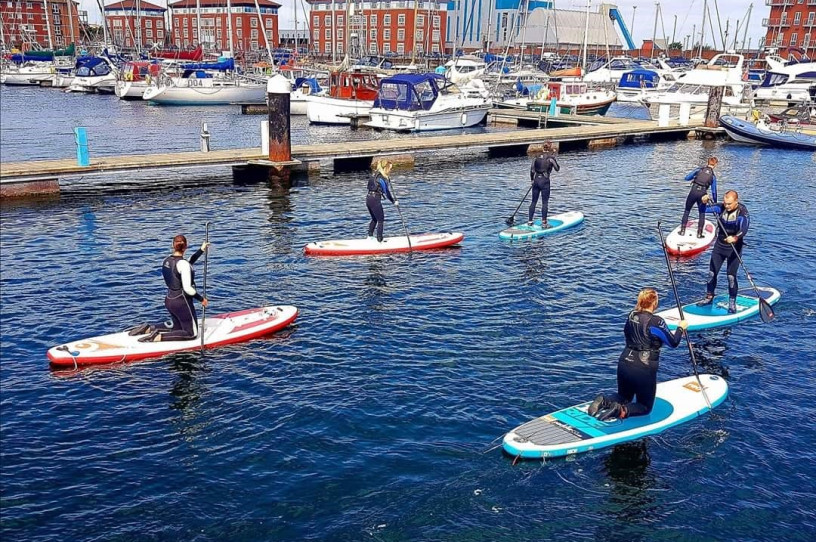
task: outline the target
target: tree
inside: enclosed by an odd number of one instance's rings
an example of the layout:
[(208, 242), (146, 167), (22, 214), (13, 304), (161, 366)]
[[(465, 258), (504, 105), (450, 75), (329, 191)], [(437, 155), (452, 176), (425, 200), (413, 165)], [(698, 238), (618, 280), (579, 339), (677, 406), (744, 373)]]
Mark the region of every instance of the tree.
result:
[(668, 47), (669, 50), (682, 50), (683, 46), (684, 45), (680, 42), (675, 41), (669, 44)]

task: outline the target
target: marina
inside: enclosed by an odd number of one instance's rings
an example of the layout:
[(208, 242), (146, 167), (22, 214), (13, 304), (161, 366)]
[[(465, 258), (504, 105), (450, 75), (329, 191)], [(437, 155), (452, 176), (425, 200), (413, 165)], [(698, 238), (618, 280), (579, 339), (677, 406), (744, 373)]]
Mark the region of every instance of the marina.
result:
[(814, 246), (816, 53), (816, 6), (782, 0), (742, 7), (712, 0), (677, 7), (668, 3), (406, 2), (223, 0), (109, 1), (91, 7), (67, 0), (0, 3), (0, 529), (3, 540), (264, 541), (660, 541), (810, 540), (816, 529), (813, 511), (816, 369)]

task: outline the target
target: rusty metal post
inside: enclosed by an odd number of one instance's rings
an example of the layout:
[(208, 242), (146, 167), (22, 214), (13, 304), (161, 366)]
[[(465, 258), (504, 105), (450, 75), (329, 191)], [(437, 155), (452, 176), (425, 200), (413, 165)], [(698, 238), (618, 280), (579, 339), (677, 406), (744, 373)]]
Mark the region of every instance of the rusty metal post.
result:
[(277, 74), (268, 80), (267, 89), (268, 121), (269, 131), (269, 149), (268, 160), (275, 162), (291, 162), (291, 133), (290, 110), (290, 98), (291, 86), (288, 80), (281, 74)]
[(718, 119), (719, 119), (725, 87), (720, 86), (718, 87), (713, 87), (710, 89), (707, 107), (704, 124), (706, 127), (715, 128), (719, 126)]

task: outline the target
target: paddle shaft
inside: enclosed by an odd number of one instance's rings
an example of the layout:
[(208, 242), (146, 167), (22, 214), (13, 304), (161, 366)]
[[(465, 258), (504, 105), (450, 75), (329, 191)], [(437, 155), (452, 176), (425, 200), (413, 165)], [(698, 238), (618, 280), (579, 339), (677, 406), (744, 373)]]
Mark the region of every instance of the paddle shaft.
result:
[(511, 225), (514, 221), (515, 216), (518, 212), (522, 204), (523, 204), (527, 197), (530, 193), (532, 189), (533, 185), (531, 184), (530, 186), (517, 207), (513, 213), (508, 219), (506, 222)]
[[(412, 253), (412, 245), (410, 237), (399, 205), (395, 205), (401, 220), (403, 227), (408, 243), (409, 253)], [(393, 183), (390, 178), (388, 180), (390, 187), (391, 192), (397, 202), (399, 199), (396, 194), (393, 188)]]
[[(208, 258), (209, 246), (205, 251), (204, 257), (203, 284), (203, 296), (205, 300), (207, 297), (207, 282)], [(202, 306), (201, 338), (201, 350), (203, 351), (204, 347), (206, 318), (206, 306)], [(210, 222), (208, 221), (205, 225), (205, 244), (209, 242), (209, 232)]]
[[(763, 322), (769, 322), (774, 316), (773, 310), (768, 302), (763, 298), (754, 282), (743, 261), (739, 252), (734, 243), (730, 243), (731, 247), (739, 262), (748, 280), (755, 292), (760, 306), (760, 315)], [(715, 214), (719, 226), (722, 230), (723, 234), (728, 234), (719, 214)]]
[[(660, 223), (658, 221), (657, 229), (661, 241), (661, 245), (664, 255), (675, 298), (678, 311), (681, 320), (685, 319), (681, 303), (679, 299), (676, 283), (661, 228)], [(693, 371), (709, 409), (711, 410), (712, 406), (699, 376), (696, 360), (692, 344), (689, 339), (687, 330), (683, 329), (682, 332), (688, 347), (692, 363)]]

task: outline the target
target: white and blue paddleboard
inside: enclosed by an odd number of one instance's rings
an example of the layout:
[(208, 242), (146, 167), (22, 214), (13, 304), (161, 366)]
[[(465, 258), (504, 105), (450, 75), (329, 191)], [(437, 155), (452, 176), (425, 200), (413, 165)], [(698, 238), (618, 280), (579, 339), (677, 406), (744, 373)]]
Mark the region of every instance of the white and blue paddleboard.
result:
[[(710, 304), (700, 305), (700, 301), (682, 306), (685, 318), (688, 323), (687, 331), (694, 331), (732, 325), (747, 319), (755, 317), (760, 313), (759, 300), (755, 291), (751, 288), (739, 290), (736, 301), (737, 312), (732, 314), (728, 312), (728, 293), (716, 296)], [(675, 330), (680, 320), (678, 309), (674, 308), (655, 313), (664, 319), (669, 329)], [(758, 290), (762, 298), (772, 306), (780, 299), (780, 291), (770, 287), (759, 287)]]
[(536, 220), (531, 226), (525, 223), (514, 226), (500, 232), (499, 237), (504, 240), (528, 240), (556, 233), (575, 226), (584, 221), (584, 215), (578, 211), (571, 211), (549, 216), (547, 221), (550, 227), (546, 229), (542, 228), (541, 220)]
[[(595, 450), (660, 433), (667, 429), (698, 417), (710, 410), (696, 377), (690, 376), (657, 384), (656, 400), (653, 409), (649, 415), (601, 421), (586, 413), (591, 401), (551, 413), (523, 424), (505, 435), (503, 445), (504, 451), (515, 457), (534, 459), (561, 457)], [(712, 409), (722, 403), (728, 395), (728, 386), (724, 379), (716, 375), (704, 374), (699, 376)]]

